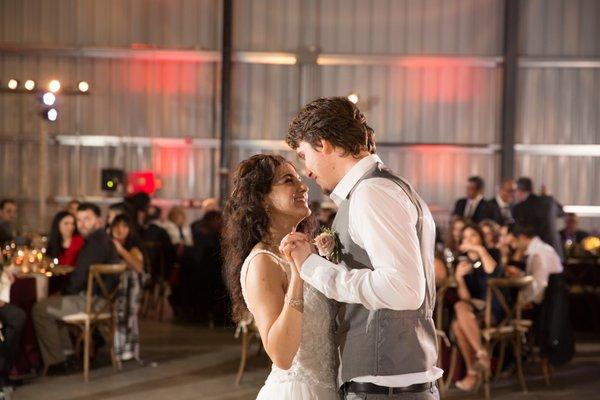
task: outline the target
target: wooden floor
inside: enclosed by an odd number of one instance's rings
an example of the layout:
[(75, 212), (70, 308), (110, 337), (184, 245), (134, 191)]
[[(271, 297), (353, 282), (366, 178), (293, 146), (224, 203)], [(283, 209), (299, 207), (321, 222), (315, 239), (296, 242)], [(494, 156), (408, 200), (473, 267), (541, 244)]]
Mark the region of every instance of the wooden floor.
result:
[[(50, 378), (38, 378), (28, 381), (13, 393), (13, 400), (59, 400), (110, 399), (147, 400), (162, 399), (247, 400), (254, 399), (268, 373), (268, 361), (264, 355), (251, 358), (248, 370), (240, 387), (234, 387), (234, 378), (238, 363), (239, 345), (231, 329), (213, 329), (180, 325), (169, 322), (143, 321), (141, 325), (143, 366), (134, 361), (127, 362), (121, 372), (113, 372), (106, 354), (101, 353), (92, 372), (90, 382), (84, 384), (81, 374)], [(531, 370), (527, 376), (530, 392), (522, 394), (515, 379), (504, 380), (494, 383), (492, 390), (492, 399), (544, 399), (587, 399), (600, 398), (600, 336), (587, 335), (579, 341), (577, 357), (571, 363), (557, 370), (551, 387), (544, 386), (541, 376), (534, 366), (528, 366)], [(453, 389), (446, 397), (450, 399), (478, 398), (482, 395), (465, 395)]]

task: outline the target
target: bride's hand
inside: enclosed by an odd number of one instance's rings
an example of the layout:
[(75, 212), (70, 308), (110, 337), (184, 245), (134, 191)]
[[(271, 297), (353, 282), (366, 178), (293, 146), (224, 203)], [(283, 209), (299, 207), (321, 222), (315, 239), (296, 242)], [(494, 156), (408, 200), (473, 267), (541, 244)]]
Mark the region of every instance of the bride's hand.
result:
[(280, 251), (289, 261), (293, 261), (299, 273), (303, 262), (311, 255), (312, 251), (311, 245), (308, 236), (299, 232), (293, 232), (284, 237), (280, 245)]

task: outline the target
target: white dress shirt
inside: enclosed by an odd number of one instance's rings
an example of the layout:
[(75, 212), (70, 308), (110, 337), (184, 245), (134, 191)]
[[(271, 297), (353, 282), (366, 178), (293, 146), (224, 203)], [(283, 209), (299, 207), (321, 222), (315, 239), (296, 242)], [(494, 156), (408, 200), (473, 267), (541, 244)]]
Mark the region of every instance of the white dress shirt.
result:
[(532, 301), (537, 304), (541, 304), (543, 300), (546, 287), (548, 286), (549, 275), (563, 272), (563, 266), (560, 257), (552, 246), (544, 242), (537, 236), (532, 239), (525, 253), (528, 257), (526, 267), (526, 275), (531, 275), (534, 279), (531, 285), (525, 290), (525, 301)]
[[(374, 178), (360, 182), (350, 198), (349, 213), (349, 233), (352, 240), (366, 251), (374, 269), (348, 269), (341, 265), (337, 265), (315, 254), (311, 255), (302, 266), (301, 277), (327, 297), (341, 302), (361, 304), (368, 309), (416, 310), (422, 305), (425, 295), (424, 262), (433, 270), (435, 235), (435, 226), (433, 218), (426, 204), (422, 203), (423, 213), (423, 245), (430, 250), (426, 259), (422, 260), (416, 228), (418, 212), (406, 194), (396, 183), (384, 178)], [(357, 382), (370, 382), (381, 386), (402, 387), (420, 383), (432, 382), (442, 377), (443, 371), (435, 366), (429, 370), (416, 373), (390, 376), (364, 376), (351, 379)], [(370, 155), (360, 160), (342, 179), (331, 194), (332, 200), (339, 206), (362, 176), (377, 163), (382, 163), (378, 155)]]
[(502, 217), (506, 220), (512, 219), (512, 216), (510, 208), (510, 204), (505, 202), (500, 195), (496, 195), (496, 197), (495, 197), (500, 209)]

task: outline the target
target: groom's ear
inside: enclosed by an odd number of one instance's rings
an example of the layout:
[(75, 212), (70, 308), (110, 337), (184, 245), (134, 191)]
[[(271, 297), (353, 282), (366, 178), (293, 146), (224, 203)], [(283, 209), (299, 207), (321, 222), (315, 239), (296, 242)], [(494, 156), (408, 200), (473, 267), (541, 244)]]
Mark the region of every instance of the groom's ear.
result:
[(321, 152), (326, 155), (328, 155), (332, 154), (335, 150), (335, 148), (332, 143), (327, 140), (323, 139), (320, 139), (321, 146)]

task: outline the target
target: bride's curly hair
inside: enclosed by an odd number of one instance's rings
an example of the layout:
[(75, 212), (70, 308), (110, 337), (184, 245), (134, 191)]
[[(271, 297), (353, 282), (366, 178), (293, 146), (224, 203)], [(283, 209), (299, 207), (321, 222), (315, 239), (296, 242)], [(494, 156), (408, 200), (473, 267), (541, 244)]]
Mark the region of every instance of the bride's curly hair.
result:
[[(290, 162), (281, 156), (273, 155), (257, 154), (240, 163), (235, 172), (232, 192), (225, 206), (224, 211), (225, 226), (222, 243), (225, 266), (225, 277), (232, 302), (232, 316), (234, 321), (239, 322), (247, 316), (248, 310), (242, 295), (240, 279), (241, 269), (245, 259), (256, 244), (262, 241), (269, 242), (269, 226), (270, 218), (263, 205), (264, 199), (271, 191), (277, 168), (281, 165)], [(316, 229), (316, 219), (312, 215), (302, 222), (298, 228), (299, 231), (313, 235)]]

